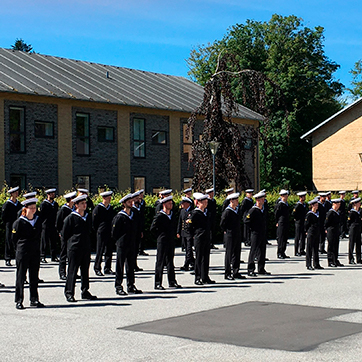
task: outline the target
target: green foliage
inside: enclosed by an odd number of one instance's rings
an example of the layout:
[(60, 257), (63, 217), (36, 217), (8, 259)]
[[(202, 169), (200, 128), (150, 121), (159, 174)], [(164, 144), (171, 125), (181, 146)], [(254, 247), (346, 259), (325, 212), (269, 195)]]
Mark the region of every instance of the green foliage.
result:
[[(324, 36), (322, 27), (308, 28), (303, 25), (302, 19), (292, 16), (275, 15), (267, 23), (249, 20), (244, 24), (237, 24), (229, 28), (226, 35), (212, 44), (202, 45), (192, 50), (188, 61), (190, 78), (204, 86), (217, 69), (220, 54), (232, 54), (238, 62), (228, 62), (228, 69), (233, 72), (249, 69), (262, 72), (270, 80), (278, 84), (284, 96), (283, 100), (289, 115), (286, 120), (279, 98), (269, 97), (267, 102), (261, 105), (254, 93), (253, 80), (242, 82), (236, 80), (230, 83), (230, 87), (238, 102), (266, 116), (271, 121), (260, 126), (261, 184), (275, 187), (287, 184), (296, 189), (311, 188), (311, 148), (300, 136), (342, 108), (337, 98), (342, 94), (343, 85), (334, 79), (333, 73), (340, 67), (324, 54)], [(265, 84), (266, 93), (271, 95), (272, 89), (269, 85)]]
[(352, 73), (352, 83), (351, 81), (352, 88), (347, 88), (347, 90), (351, 93), (352, 97), (353, 100), (357, 100), (358, 98), (362, 97), (362, 61), (361, 59), (356, 62), (354, 67), (350, 72), (351, 75)]
[(18, 37), (15, 41), (14, 45), (13, 45), (10, 47), (14, 50), (23, 51), (29, 53), (36, 53), (33, 51), (33, 47), (29, 44), (25, 43), (23, 39), (22, 38), (18, 39)]

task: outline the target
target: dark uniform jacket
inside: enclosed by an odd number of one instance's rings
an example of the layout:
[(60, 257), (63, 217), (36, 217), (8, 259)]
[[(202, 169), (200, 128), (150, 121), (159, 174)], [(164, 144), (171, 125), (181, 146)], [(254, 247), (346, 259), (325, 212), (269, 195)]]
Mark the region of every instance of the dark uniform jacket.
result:
[(73, 211), (68, 205), (64, 204), (59, 210), (57, 213), (56, 222), (56, 228), (58, 232), (59, 233), (61, 234), (63, 227), (65, 218)]
[(318, 211), (320, 225), (324, 227), (324, 224), (326, 216), (326, 203), (322, 204), (322, 203), (318, 201), (318, 206), (317, 213)]
[(253, 207), (254, 203), (253, 200), (246, 197), (245, 197), (241, 204), (240, 211), (242, 217), (244, 222), (245, 222), (245, 220), (249, 210)]
[(168, 215), (162, 210), (156, 214), (153, 219), (150, 229), (153, 234), (157, 237), (157, 243), (169, 243), (173, 241), (175, 236), (176, 231), (175, 218), (175, 214), (172, 210), (170, 215)]
[(308, 210), (307, 207), (306, 203), (301, 203), (303, 202), (298, 201), (293, 210), (292, 215), (296, 223), (304, 224), (305, 217)]
[(320, 229), (320, 225), (318, 211), (317, 213), (311, 212), (313, 211), (308, 211), (308, 214), (307, 212), (305, 220), (304, 224), (306, 233), (307, 231), (308, 236), (312, 236), (319, 237)]
[(240, 238), (240, 242), (241, 240), (241, 208), (238, 206), (234, 211), (229, 205), (224, 211), (222, 214), (220, 224), (222, 231), (226, 233), (226, 237), (230, 235), (231, 236), (236, 238)]
[(15, 205), (12, 201), (8, 200), (3, 204), (2, 211), (2, 219), (4, 223), (4, 224), (11, 223), (11, 227), (13, 222), (18, 218), (18, 211), (22, 209), (22, 205), (18, 200), (16, 204)]
[(358, 232), (361, 233), (361, 216), (360, 212), (355, 210), (356, 209), (351, 209), (348, 214), (348, 218), (347, 222), (348, 228), (350, 231), (352, 227), (354, 231), (354, 232)]
[(327, 199), (326, 199), (325, 204), (325, 208), (327, 213), (332, 207), (332, 202)]
[(92, 222), (93, 228), (98, 234), (110, 237), (111, 235), (112, 222), (114, 215), (113, 207), (110, 204), (107, 208), (101, 203), (94, 208), (92, 215)]
[(54, 229), (56, 228), (56, 220), (58, 209), (58, 204), (55, 200), (51, 203), (45, 199), (41, 204), (40, 207), (40, 216), (42, 220), (43, 228)]
[(249, 211), (246, 217), (245, 222), (245, 223), (249, 225), (252, 235), (253, 238), (257, 237), (258, 241), (260, 242), (265, 237), (266, 231), (266, 217), (265, 212), (263, 212), (260, 208), (255, 205), (249, 210)]
[(186, 222), (188, 226), (188, 230), (189, 230), (194, 239), (194, 243), (201, 242), (209, 242), (210, 234), (210, 224), (208, 215), (204, 213), (200, 208), (194, 208), (189, 215)]
[(67, 246), (67, 251), (79, 251), (90, 252), (91, 246), (90, 231), (91, 233), (91, 218), (90, 214), (86, 213), (84, 217), (81, 217), (80, 214), (74, 211), (69, 215), (68, 215), (64, 221), (64, 223), (62, 231), (62, 235)]
[(340, 216), (338, 212), (332, 209), (331, 209), (327, 212), (325, 222), (325, 227), (327, 230), (328, 235), (335, 237), (339, 237), (340, 229)]
[[(216, 218), (217, 206), (216, 201), (213, 197), (213, 199), (208, 199), (208, 204), (206, 209), (209, 216), (210, 222), (211, 224), (211, 228), (213, 226)], [(229, 199), (228, 201), (230, 202)]]
[(121, 210), (113, 219), (112, 224), (112, 231), (111, 233), (112, 237), (116, 242), (117, 248), (128, 248), (132, 246), (135, 240), (136, 235), (135, 234), (135, 227), (134, 214), (131, 210), (131, 214), (129, 216), (125, 211)]
[(289, 224), (289, 205), (284, 202), (280, 201), (277, 205), (275, 209), (275, 218), (278, 225), (282, 225), (287, 227)]
[(192, 210), (191, 206), (187, 209), (182, 208), (180, 211), (178, 224), (177, 229), (177, 234), (178, 234), (183, 237), (191, 235), (187, 225), (186, 221), (189, 215)]
[(19, 255), (23, 256), (27, 254), (40, 254), (40, 239), (42, 227), (41, 221), (38, 216), (34, 216), (34, 225), (32, 225), (23, 215), (13, 223), (12, 230), (13, 240), (17, 255), (18, 257)]

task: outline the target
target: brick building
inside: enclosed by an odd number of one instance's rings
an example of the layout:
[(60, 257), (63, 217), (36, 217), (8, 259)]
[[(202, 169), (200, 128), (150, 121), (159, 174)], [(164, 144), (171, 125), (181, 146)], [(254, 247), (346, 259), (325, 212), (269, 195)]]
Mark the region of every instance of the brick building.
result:
[(314, 185), (317, 190), (330, 190), (334, 191), (360, 189), (362, 188), (362, 147), (361, 143), (362, 133), (362, 97), (356, 101), (335, 114), (302, 136), (300, 137), (312, 143), (312, 167), (313, 181)]
[[(185, 124), (190, 114), (201, 102), (203, 95), (202, 87), (185, 78), (87, 62), (10, 50), (0, 48), (0, 119), (4, 126), (0, 128), (0, 179), (11, 185), (19, 184), (25, 189), (29, 183), (34, 187), (57, 187), (60, 193), (76, 185), (85, 187), (96, 193), (98, 186), (106, 185), (122, 190), (126, 189), (145, 188), (149, 194), (163, 187), (179, 190), (191, 183), (193, 175), (189, 162), (192, 141), (184, 137)], [(237, 115), (233, 119), (243, 133), (250, 127), (257, 127), (262, 116), (240, 105)], [(246, 153), (248, 174), (256, 189), (259, 184), (259, 162), (257, 150), (248, 149)]]

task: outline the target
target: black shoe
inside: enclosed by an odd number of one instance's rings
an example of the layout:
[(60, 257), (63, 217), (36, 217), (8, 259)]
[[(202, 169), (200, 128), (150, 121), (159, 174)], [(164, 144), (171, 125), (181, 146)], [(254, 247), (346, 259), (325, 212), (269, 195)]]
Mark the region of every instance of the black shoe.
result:
[(183, 287), (176, 282), (178, 281), (173, 281), (175, 282), (170, 282), (169, 285), (170, 288), (176, 288), (178, 289)]
[(326, 252), (323, 248), (323, 250), (319, 250), (319, 253), (322, 254), (327, 254), (327, 250)]
[(295, 253), (296, 254), (294, 255), (298, 257), (302, 255), (299, 253)]
[(58, 257), (55, 257), (50, 260), (53, 262), (59, 262), (59, 261)]
[(304, 251), (302, 251), (300, 252), (301, 256), (305, 256), (306, 254), (306, 252)]
[(110, 269), (104, 269), (104, 274), (107, 275), (115, 275), (116, 273)]
[(225, 274), (224, 279), (229, 280), (234, 280), (234, 277), (230, 275), (226, 275)]
[(9, 260), (7, 260), (5, 264), (7, 266), (12, 266), (11, 261)]
[(216, 247), (213, 243), (211, 246), (211, 249), (217, 250), (220, 248)]
[(202, 280), (203, 284), (215, 284), (216, 282), (215, 281), (210, 279), (209, 277), (208, 279)]
[(81, 279), (81, 276), (80, 275), (76, 275), (76, 279), (79, 280)]
[(144, 251), (140, 251), (139, 254), (141, 256), (149, 256), (149, 254)]
[(357, 263), (353, 260), (352, 260), (348, 263), (351, 264), (355, 265)]
[(319, 265), (317, 266), (315, 266), (314, 269), (324, 270), (323, 269), (325, 268)]
[(41, 263), (47, 263), (47, 260), (45, 258), (41, 258)]
[(357, 264), (362, 264), (362, 260), (358, 260), (360, 261), (357, 261)]
[(81, 298), (81, 299), (88, 300), (96, 300), (97, 298), (97, 296), (93, 295), (87, 290), (83, 292), (82, 291)]
[(144, 270), (143, 269), (137, 266), (136, 266), (134, 270), (135, 272), (139, 272)]
[(67, 302), (73, 303), (77, 302), (74, 297), (75, 296), (69, 295), (67, 295), (66, 298)]
[(338, 268), (339, 267), (344, 267), (344, 264), (342, 264), (337, 260), (336, 264)]
[(195, 285), (204, 285), (204, 284), (200, 279), (196, 279), (198, 280), (195, 280)]
[(244, 264), (245, 262), (246, 261), (240, 260), (240, 264)]
[(161, 285), (155, 285), (154, 289), (157, 290), (165, 290), (165, 288)]
[(67, 278), (65, 274), (61, 274), (63, 275), (60, 275), (60, 279), (62, 280), (66, 280)]
[(45, 308), (45, 305), (42, 303), (38, 301), (31, 301), (30, 304), (31, 307), (44, 308)]
[(265, 261), (269, 261), (269, 258), (265, 258)]
[(234, 279), (246, 279), (246, 277), (245, 276), (240, 274), (241, 273), (237, 273), (233, 275)]
[(337, 267), (337, 265), (333, 263), (328, 263), (328, 266), (331, 267)]
[(99, 270), (95, 270), (95, 274), (98, 276), (104, 276), (104, 274)]
[(284, 259), (286, 258), (282, 255), (280, 254), (276, 257), (279, 259)]
[(132, 286), (128, 286), (127, 291), (128, 289), (128, 293), (133, 294), (141, 294), (143, 293), (142, 290), (138, 290), (135, 286), (136, 285), (130, 285)]
[(267, 270), (264, 270), (257, 273), (260, 275), (271, 275), (271, 273), (266, 271)]
[(190, 270), (188, 266), (183, 266), (179, 268), (181, 269), (179, 270), (184, 271), (189, 271)]
[(38, 285), (40, 283), (44, 283), (44, 280), (39, 278), (38, 279)]
[(6, 286), (2, 283), (0, 283), (0, 288), (4, 288)]
[(194, 270), (194, 265), (190, 265), (189, 270), (192, 271)]
[(309, 270), (313, 270), (315, 269), (311, 266), (308, 266), (307, 269)]
[(126, 293), (123, 289), (123, 287), (119, 288), (116, 289), (116, 294), (121, 296), (125, 296), (128, 295), (127, 292)]
[(254, 272), (248, 272), (248, 276), (255, 277), (257, 277), (257, 274)]
[(22, 310), (20, 309), (25, 309), (25, 308), (21, 302), (17, 302), (19, 303), (16, 303), (16, 309)]
[(282, 256), (287, 259), (291, 257), (285, 254)]
[(266, 244), (268, 245), (272, 245), (272, 242), (271, 244), (268, 240)]

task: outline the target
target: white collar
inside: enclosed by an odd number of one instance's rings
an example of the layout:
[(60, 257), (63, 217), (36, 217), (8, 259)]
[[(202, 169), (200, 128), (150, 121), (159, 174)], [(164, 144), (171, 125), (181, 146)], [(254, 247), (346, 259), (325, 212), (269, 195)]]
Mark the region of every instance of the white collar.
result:
[(85, 221), (86, 221), (88, 214), (89, 213), (85, 213), (84, 216), (82, 216), (76, 211), (74, 211), (71, 213), (80, 217)]

